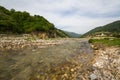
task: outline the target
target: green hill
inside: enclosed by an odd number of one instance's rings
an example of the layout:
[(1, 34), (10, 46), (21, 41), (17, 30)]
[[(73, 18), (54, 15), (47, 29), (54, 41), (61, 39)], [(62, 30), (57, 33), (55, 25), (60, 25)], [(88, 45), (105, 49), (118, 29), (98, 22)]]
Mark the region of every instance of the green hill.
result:
[(57, 37), (55, 36), (62, 37), (67, 37), (67, 34), (66, 34), (62, 31), (58, 29), (54, 26), (55, 25), (51, 23), (42, 16), (37, 15), (31, 16), (28, 12), (24, 11), (25, 12), (17, 11), (13, 10), (15, 9), (8, 10), (5, 8), (1, 6), (0, 7), (0, 34), (6, 34), (10, 33), (15, 34), (33, 33), (44, 33), (48, 34), (48, 37)]
[(97, 28), (91, 30), (83, 35), (84, 37), (87, 36), (94, 36), (102, 34), (102, 33), (108, 36), (120, 36), (120, 20), (113, 22), (109, 24), (99, 27), (95, 27)]

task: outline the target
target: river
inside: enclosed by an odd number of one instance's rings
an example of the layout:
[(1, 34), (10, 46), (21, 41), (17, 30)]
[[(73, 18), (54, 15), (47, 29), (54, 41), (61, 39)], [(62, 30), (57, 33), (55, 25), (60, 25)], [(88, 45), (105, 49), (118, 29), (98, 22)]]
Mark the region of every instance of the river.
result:
[[(81, 78), (81, 74), (85, 71), (89, 71), (92, 64), (93, 55), (93, 51), (90, 46), (87, 39), (63, 39), (61, 44), (49, 45), (45, 46), (33, 47), (27, 47), (23, 49), (13, 50), (8, 50), (0, 51), (0, 80), (80, 80)], [(59, 40), (56, 41), (59, 42)]]

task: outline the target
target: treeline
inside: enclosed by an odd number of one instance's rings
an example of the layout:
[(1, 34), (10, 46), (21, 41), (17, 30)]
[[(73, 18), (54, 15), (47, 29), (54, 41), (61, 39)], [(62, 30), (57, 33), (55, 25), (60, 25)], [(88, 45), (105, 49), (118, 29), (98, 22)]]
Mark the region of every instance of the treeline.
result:
[(120, 20), (113, 22), (104, 26), (96, 27), (98, 28), (93, 29), (82, 36), (84, 36), (91, 35), (96, 33), (97, 32), (108, 32), (115, 36), (120, 36)]
[(47, 21), (44, 17), (37, 15), (31, 16), (28, 12), (24, 11), (25, 12), (17, 11), (13, 10), (15, 9), (8, 10), (5, 8), (1, 6), (0, 7), (0, 33), (12, 33), (10, 32), (15, 33), (24, 33), (39, 32), (46, 32), (50, 33), (56, 30), (56, 29), (53, 24)]

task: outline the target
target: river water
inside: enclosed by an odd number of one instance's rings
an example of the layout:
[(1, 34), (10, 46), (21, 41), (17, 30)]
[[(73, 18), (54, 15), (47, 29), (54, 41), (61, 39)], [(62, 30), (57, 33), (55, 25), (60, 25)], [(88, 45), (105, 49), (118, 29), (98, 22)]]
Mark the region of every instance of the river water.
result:
[(90, 45), (86, 39), (64, 39), (64, 42), (60, 44), (46, 46), (36, 47), (38, 48), (32, 47), (28, 47), (23, 49), (17, 50), (10, 50), (0, 51), (0, 80), (79, 80), (80, 74), (81, 72), (90, 68), (92, 64), (93, 51), (90, 46)]

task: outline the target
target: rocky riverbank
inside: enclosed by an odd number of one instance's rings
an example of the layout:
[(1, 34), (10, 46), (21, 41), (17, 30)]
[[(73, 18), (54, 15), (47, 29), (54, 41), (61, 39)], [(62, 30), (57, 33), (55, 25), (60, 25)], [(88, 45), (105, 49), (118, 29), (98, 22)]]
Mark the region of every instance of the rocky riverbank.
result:
[(100, 48), (97, 50), (95, 50), (95, 63), (93, 65), (93, 71), (92, 74), (93, 72), (92, 76), (98, 80), (120, 80), (120, 47), (117, 47), (113, 46), (111, 47), (104, 47)]
[(50, 39), (45, 40), (37, 38), (33, 36), (28, 35), (30, 36), (25, 36), (21, 35), (23, 36), (10, 36), (0, 37), (0, 51), (9, 50), (15, 50), (24, 49), (28, 47), (40, 48), (44, 48), (45, 47), (55, 45), (64, 43), (64, 40), (59, 38), (59, 39), (50, 40)]
[(120, 47), (114, 47), (116, 46), (111, 47), (103, 46), (102, 44), (98, 46), (92, 45), (90, 48), (90, 45), (86, 39), (54, 39), (44, 40), (31, 37), (27, 38), (23, 37), (3, 37), (1, 38), (0, 39), (0, 80), (120, 80), (120, 54)]

